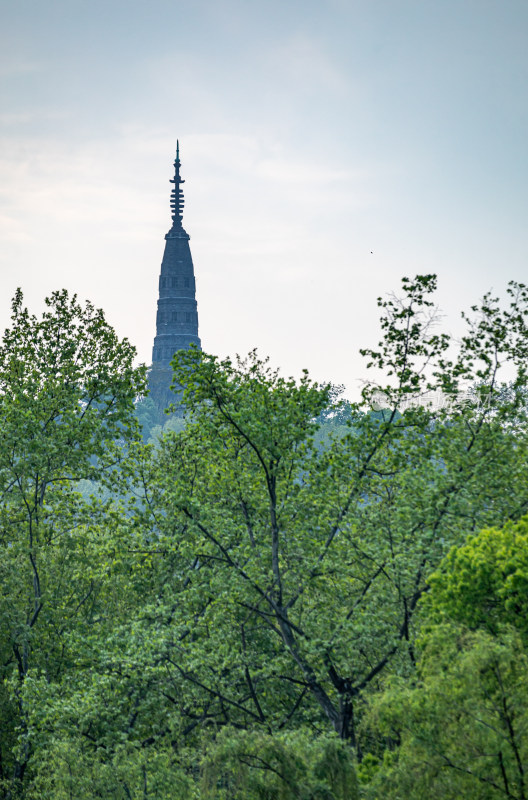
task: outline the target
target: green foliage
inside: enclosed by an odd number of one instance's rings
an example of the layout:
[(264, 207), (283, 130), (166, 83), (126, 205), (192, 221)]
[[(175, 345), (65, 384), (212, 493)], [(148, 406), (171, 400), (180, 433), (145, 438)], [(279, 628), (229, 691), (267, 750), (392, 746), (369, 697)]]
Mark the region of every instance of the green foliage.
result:
[(183, 429), (185, 422), (181, 413), (181, 409), (178, 409), (177, 413), (171, 413), (169, 408), (160, 412), (151, 397), (147, 396), (139, 400), (136, 404), (135, 409), (136, 415), (142, 434), (143, 441), (146, 443), (155, 444), (163, 434), (173, 431), (178, 431)]
[(105, 800), (189, 800), (198, 799), (197, 789), (174, 758), (170, 750), (159, 749), (155, 750), (135, 747), (122, 744), (110, 755), (103, 751), (95, 752), (77, 739), (70, 743), (59, 741), (51, 748), (42, 753), (42, 759), (30, 785), (27, 790), (27, 800), (40, 800), (45, 797), (55, 800), (91, 800), (96, 797)]
[(0, 349), (0, 411), (2, 418), (3, 469), (15, 472), (19, 486), (38, 473), (41, 481), (76, 480), (96, 474), (95, 458), (106, 458), (115, 441), (130, 434), (134, 425), (130, 412), (134, 396), (144, 388), (144, 370), (133, 370), (132, 361), (135, 351), (127, 340), (119, 341), (111, 327), (106, 322), (102, 311), (94, 309), (89, 303), (83, 308), (64, 291), (54, 293), (46, 302), (48, 309), (39, 320), (24, 307), (22, 293), (18, 291), (12, 303), (12, 327), (5, 331)]
[(440, 621), (446, 617), (471, 629), (481, 628), (495, 635), (506, 623), (515, 627), (523, 637), (524, 642), (528, 644), (528, 517), (516, 522), (509, 522), (502, 528), (486, 529), (473, 536), (462, 546), (451, 550), (442, 565), (442, 569), (432, 575), (429, 579), (432, 590), (425, 602), (429, 619)]
[(370, 786), (369, 796), (417, 799), (426, 797), (453, 800), (463, 797), (477, 800), (506, 797), (522, 800), (526, 795), (524, 769), (528, 756), (528, 695), (526, 685), (528, 654), (519, 636), (510, 629), (493, 638), (482, 630), (471, 634), (455, 626), (441, 625), (431, 634), (419, 668), (419, 680), (413, 688), (396, 681), (375, 704), (374, 711), (380, 733), (401, 744), (396, 751), (386, 753), (385, 761)]
[(145, 370), (132, 368), (134, 349), (126, 340), (119, 341), (101, 313), (88, 303), (83, 308), (65, 292), (57, 292), (46, 300), (47, 308), (40, 320), (28, 313), (19, 290), (12, 303), (12, 327), (5, 331), (0, 349), (0, 488), (2, 499), (0, 510), (0, 671), (2, 702), (0, 713), (0, 779), (8, 797), (23, 786), (33, 747), (27, 727), (32, 711), (25, 701), (25, 686), (33, 674), (42, 674), (51, 684), (72, 667), (67, 634), (74, 627), (89, 625), (96, 613), (98, 589), (92, 566), (98, 518), (111, 520), (112, 512), (95, 501), (88, 506), (73, 489), (80, 479), (109, 479), (115, 464), (122, 455), (127, 442), (137, 438), (132, 404), (137, 393), (144, 391)]
[(140, 398), (135, 407), (136, 415), (142, 434), (144, 443), (148, 442), (151, 435), (151, 430), (157, 426), (163, 421), (159, 412), (150, 396), (146, 396), (148, 397)]
[[(157, 429), (152, 404), (144, 400), (145, 372), (132, 370), (133, 348), (117, 340), (100, 313), (58, 293), (41, 321), (29, 316), (16, 296), (12, 331), (6, 334), (0, 360), (0, 410), (4, 424), (0, 444), (1, 515), (0, 606), (0, 755), (3, 798), (70, 797), (295, 797), (343, 800), (357, 795), (352, 758), (363, 759), (358, 771), (365, 789), (400, 792), (402, 775), (415, 774), (416, 787), (441, 786), (455, 798), (455, 778), (440, 783), (416, 762), (400, 712), (422, 728), (420, 747), (434, 734), (454, 759), (457, 720), (462, 720), (466, 751), (476, 753), (471, 769), (486, 777), (480, 752), (495, 746), (511, 721), (524, 754), (521, 670), (524, 666), (524, 628), (506, 628), (525, 613), (524, 524), (511, 527), (499, 547), (493, 528), (526, 512), (528, 476), (526, 424), (526, 289), (512, 284), (506, 310), (489, 297), (474, 314), (457, 352), (449, 338), (432, 328), (434, 275), (404, 281), (403, 298), (380, 301), (384, 338), (377, 349), (366, 351), (373, 367), (388, 372), (388, 386), (367, 386), (361, 403), (335, 406), (334, 387), (285, 378), (252, 352), (245, 361), (222, 360), (192, 349), (175, 359), (175, 380), (187, 406), (187, 417), (169, 416), (163, 431)], [(393, 703), (376, 705), (378, 734), (361, 724), (367, 703), (383, 688), (390, 675)], [(450, 400), (440, 409), (403, 405), (408, 396), (442, 388)], [(514, 747), (500, 750), (509, 786), (517, 786)], [(486, 731), (473, 732), (469, 716), (480, 701)], [(501, 366), (509, 363), (515, 374), (506, 391), (500, 380)], [(485, 528), (489, 539), (471, 539), (457, 552), (470, 533)], [(454, 394), (470, 386), (477, 387), (462, 404)], [(466, 777), (462, 795), (471, 797), (471, 779)], [(381, 391), (384, 409), (373, 411)]]
[(209, 745), (203, 763), (200, 799), (205, 800), (354, 800), (358, 797), (358, 788), (350, 750), (334, 737), (316, 737), (300, 730), (292, 734), (277, 734), (271, 736), (262, 732), (242, 732), (226, 727), (214, 742)]
[(422, 608), (426, 617), (416, 683), (411, 684), (395, 679), (373, 703), (370, 718), (384, 737), (400, 744), (385, 759), (370, 783), (371, 797), (388, 796), (392, 798), (490, 798), (508, 797), (520, 800), (526, 797), (524, 767), (528, 759), (528, 689), (526, 681), (528, 662), (525, 604), (528, 557), (527, 519), (514, 524), (509, 522), (503, 529), (485, 530), (469, 539), (465, 545), (452, 549), (431, 581), (431, 590)]
[[(389, 405), (383, 412), (371, 413), (372, 388), (365, 389), (365, 403), (353, 406), (346, 429), (319, 445), (317, 420), (328, 410), (332, 387), (313, 384), (305, 374), (299, 382), (283, 378), (254, 352), (244, 361), (219, 360), (196, 350), (179, 353), (174, 363), (176, 380), (189, 412), (184, 430), (163, 438), (151, 461), (148, 498), (136, 515), (136, 526), (170, 557), (171, 568), (142, 635), (157, 644), (151, 654), (171, 684), (175, 716), (181, 715), (182, 731), (203, 722), (275, 731), (307, 723), (331, 729), (357, 747), (357, 724), (365, 695), (376, 690), (384, 673), (413, 674), (416, 605), (426, 588), (426, 578), (454, 544), (460, 544), (468, 532), (521, 513), (527, 477), (524, 392), (524, 367), (517, 354), (526, 348), (526, 331), (521, 323), (527, 300), (524, 287), (511, 288), (511, 306), (503, 312), (487, 297), (458, 352), (449, 354), (450, 337), (432, 331), (430, 296), (435, 287), (434, 275), (404, 282), (404, 300), (382, 301), (384, 338), (377, 351), (366, 351), (374, 365), (387, 370), (392, 381), (382, 392)], [(477, 399), (436, 410), (418, 406), (399, 413), (398, 406), (408, 395), (427, 389), (461, 390), (462, 380), (486, 382)], [(502, 392), (498, 379), (502, 361), (509, 359), (518, 369), (510, 392)]]

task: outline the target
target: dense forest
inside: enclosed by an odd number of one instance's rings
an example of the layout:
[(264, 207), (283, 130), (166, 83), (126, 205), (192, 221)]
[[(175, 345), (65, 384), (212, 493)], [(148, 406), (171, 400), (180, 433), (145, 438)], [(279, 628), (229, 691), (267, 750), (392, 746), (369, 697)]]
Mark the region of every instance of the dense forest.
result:
[[(489, 295), (464, 316), (466, 331), (459, 341), (442, 332), (434, 303), (435, 275), (402, 280), (401, 295), (380, 298), (381, 342), (363, 353), (373, 377), (357, 403), (341, 403), (333, 386), (315, 383), (306, 372), (299, 380), (285, 378), (254, 351), (242, 360), (219, 359), (194, 349), (177, 353), (172, 367), (183, 407), (160, 422), (147, 391), (147, 369), (134, 367), (135, 348), (115, 335), (102, 312), (62, 291), (53, 293), (41, 318), (29, 314), (19, 291), (0, 349), (0, 515), (0, 797), (4, 800), (180, 800), (388, 800), (527, 798), (528, 730), (528, 373), (528, 287), (510, 283), (504, 302)], [(444, 402), (427, 403), (432, 392)]]

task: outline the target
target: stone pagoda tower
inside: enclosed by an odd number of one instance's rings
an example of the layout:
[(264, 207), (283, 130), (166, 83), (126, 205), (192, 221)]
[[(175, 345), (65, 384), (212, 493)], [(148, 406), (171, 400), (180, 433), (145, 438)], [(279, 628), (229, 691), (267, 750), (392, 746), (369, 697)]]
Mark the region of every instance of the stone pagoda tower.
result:
[(170, 389), (172, 378), (170, 362), (175, 352), (182, 349), (188, 349), (192, 343), (201, 349), (201, 344), (198, 334), (198, 319), (194, 270), (189, 243), (190, 238), (182, 226), (184, 199), (181, 186), (184, 182), (180, 175), (179, 141), (174, 164), (175, 174), (171, 181), (174, 185), (171, 196), (172, 227), (165, 236), (166, 243), (160, 271), (156, 324), (156, 335), (154, 340), (151, 369), (149, 375), (149, 385), (151, 396), (159, 411), (163, 411), (170, 403), (176, 401), (177, 397)]

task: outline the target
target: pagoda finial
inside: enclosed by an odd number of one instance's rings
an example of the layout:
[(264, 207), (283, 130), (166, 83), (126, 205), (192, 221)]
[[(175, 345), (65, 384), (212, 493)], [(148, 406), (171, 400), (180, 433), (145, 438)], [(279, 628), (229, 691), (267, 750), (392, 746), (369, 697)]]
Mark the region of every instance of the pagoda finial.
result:
[(177, 140), (176, 157), (174, 164), (175, 170), (175, 177), (169, 181), (175, 185), (171, 193), (171, 199), (170, 204), (172, 213), (173, 229), (182, 230), (182, 224), (184, 201), (183, 191), (180, 187), (185, 181), (180, 176), (179, 140)]

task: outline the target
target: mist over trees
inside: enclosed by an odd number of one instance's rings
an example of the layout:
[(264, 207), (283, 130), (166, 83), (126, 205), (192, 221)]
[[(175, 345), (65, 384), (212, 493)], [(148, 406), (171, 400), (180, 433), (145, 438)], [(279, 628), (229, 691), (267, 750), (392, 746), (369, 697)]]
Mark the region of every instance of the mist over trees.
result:
[(528, 583), (527, 287), (509, 283), (505, 303), (488, 295), (465, 316), (466, 332), (458, 343), (441, 330), (434, 310), (435, 275), (403, 280), (400, 295), (379, 299), (381, 341), (363, 352), (374, 376), (357, 403), (341, 404), (333, 386), (317, 384), (306, 372), (299, 380), (284, 377), (255, 351), (240, 360), (223, 359), (193, 349), (176, 354), (172, 364), (185, 411), (162, 427), (146, 394), (146, 370), (133, 367), (134, 347), (118, 339), (101, 312), (61, 292), (54, 293), (41, 320), (29, 315), (20, 292), (13, 300), (12, 324), (0, 346), (0, 475), (2, 498), (0, 529), (0, 796), (4, 798), (124, 798), (269, 799), (436, 798), (525, 798), (528, 739), (526, 672), (526, 602)]

